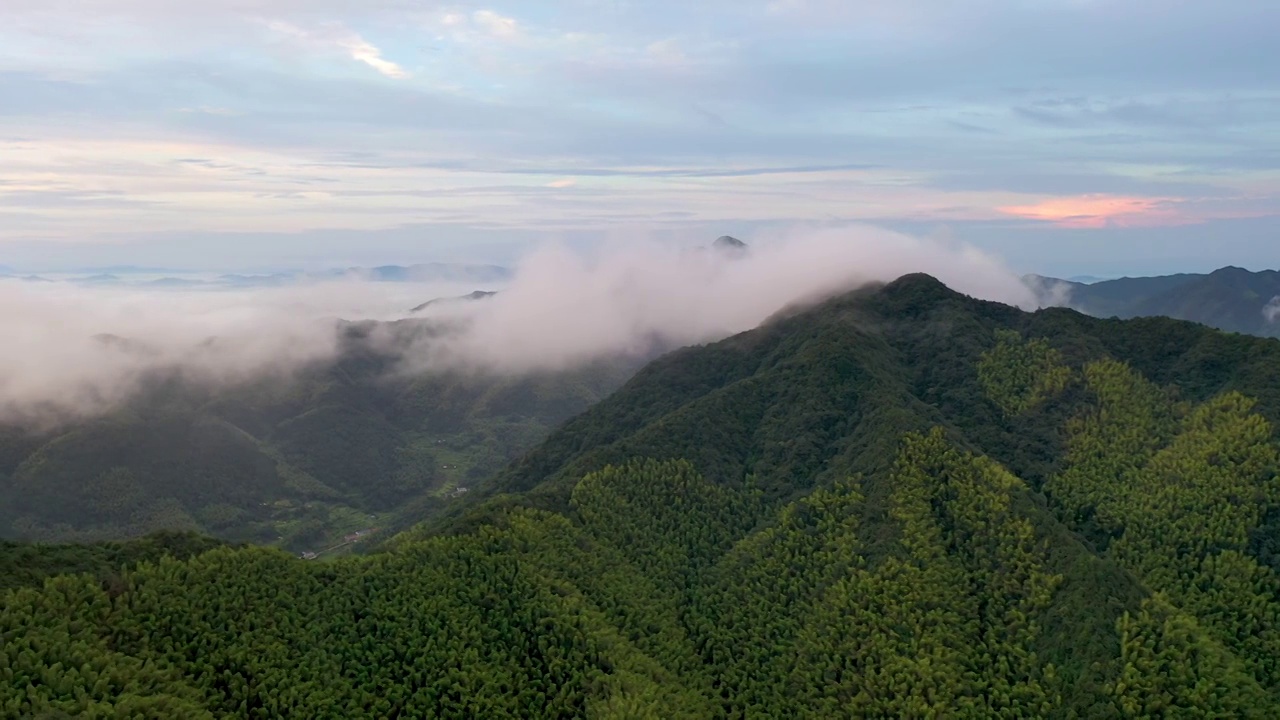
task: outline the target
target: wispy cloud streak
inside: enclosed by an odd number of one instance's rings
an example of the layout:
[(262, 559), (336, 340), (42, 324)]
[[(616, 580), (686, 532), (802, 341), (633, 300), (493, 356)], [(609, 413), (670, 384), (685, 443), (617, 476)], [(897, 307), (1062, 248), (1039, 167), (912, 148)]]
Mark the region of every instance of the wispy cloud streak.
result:
[(411, 74), (396, 63), (384, 58), (381, 50), (357, 34), (339, 26), (329, 25), (317, 30), (306, 30), (287, 22), (275, 20), (266, 22), (270, 29), (295, 41), (309, 49), (327, 50), (331, 49), (344, 51), (349, 58), (367, 65), (386, 77), (397, 79), (407, 79)]

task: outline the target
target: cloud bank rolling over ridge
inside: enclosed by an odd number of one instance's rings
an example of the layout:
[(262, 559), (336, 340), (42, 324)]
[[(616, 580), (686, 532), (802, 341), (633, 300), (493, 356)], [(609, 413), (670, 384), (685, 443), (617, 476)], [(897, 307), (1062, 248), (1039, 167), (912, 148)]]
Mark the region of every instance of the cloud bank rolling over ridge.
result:
[[(869, 227), (795, 233), (756, 245), (743, 257), (733, 258), (702, 248), (693, 250), (647, 242), (622, 243), (587, 254), (556, 244), (531, 252), (499, 294), (481, 302), (445, 304), (413, 316), (409, 323), (442, 323), (454, 328), (446, 337), (423, 341), (381, 325), (371, 338), (384, 351), (401, 355), (402, 372), (469, 371), (511, 373), (558, 370), (615, 355), (645, 352), (655, 341), (666, 347), (712, 341), (755, 327), (788, 304), (816, 299), (872, 281), (888, 281), (910, 272), (930, 272), (960, 292), (1030, 308), (1038, 304), (1035, 294), (996, 258), (964, 245), (914, 238)], [(0, 281), (0, 311), (7, 319), (8, 340), (0, 349), (0, 417), (26, 422), (102, 413), (128, 399), (155, 371), (176, 372), (191, 383), (232, 384), (266, 376), (288, 377), (293, 371), (335, 359), (341, 348), (338, 319), (390, 321), (409, 317), (408, 309), (434, 296), (458, 295), (476, 289), (468, 286), (333, 282), (246, 291), (152, 290), (89, 287)]]
[(667, 346), (707, 342), (752, 328), (789, 304), (814, 300), (873, 281), (888, 281), (911, 272), (931, 273), (960, 292), (1029, 308), (1039, 304), (1035, 294), (998, 260), (969, 246), (920, 239), (873, 228), (802, 232), (754, 247), (743, 257), (726, 257), (712, 250), (685, 251), (651, 244), (627, 244), (591, 259), (560, 246), (545, 247), (531, 255), (518, 271), (511, 288), (482, 303), (445, 306), (436, 312), (445, 317), (465, 317), (469, 329), (451, 342), (418, 354), (425, 366), (453, 365), (511, 372), (555, 369), (620, 352), (641, 352), (656, 340)]

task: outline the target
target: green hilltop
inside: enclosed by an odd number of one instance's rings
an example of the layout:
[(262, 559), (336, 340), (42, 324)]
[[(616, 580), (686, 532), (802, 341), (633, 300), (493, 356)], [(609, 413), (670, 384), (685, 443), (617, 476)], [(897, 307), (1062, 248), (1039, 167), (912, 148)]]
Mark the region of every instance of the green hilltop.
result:
[(162, 539), (108, 567), (110, 554), (51, 545), (28, 548), (25, 563), (43, 566), (0, 599), (0, 707), (8, 716), (409, 718), (448, 717), (726, 718), (939, 717), (1005, 718), (1274, 717), (1280, 712), (1280, 450), (1273, 427), (1280, 418), (1280, 340), (1227, 334), (1172, 319), (1102, 320), (1059, 308), (1030, 313), (956, 294), (929, 276), (913, 275), (780, 314), (760, 328), (710, 345), (668, 353), (462, 499), (363, 556), (308, 562), (268, 547), (215, 547), (199, 553), (184, 539), (169, 556)]

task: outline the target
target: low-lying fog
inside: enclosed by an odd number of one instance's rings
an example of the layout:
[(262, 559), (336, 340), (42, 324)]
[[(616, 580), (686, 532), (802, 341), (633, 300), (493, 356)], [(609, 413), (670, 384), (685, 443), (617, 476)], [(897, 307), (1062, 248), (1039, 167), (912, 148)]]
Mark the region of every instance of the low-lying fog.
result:
[[(801, 233), (755, 243), (741, 256), (700, 248), (679, 248), (648, 242), (610, 245), (588, 255), (558, 246), (538, 247), (519, 264), (512, 279), (502, 284), (338, 281), (308, 281), (267, 288), (96, 286), (66, 282), (0, 281), (5, 341), (0, 346), (0, 413), (14, 420), (36, 412), (94, 413), (135, 392), (142, 373), (160, 367), (180, 367), (185, 376), (197, 381), (233, 382), (267, 373), (280, 373), (335, 356), (339, 346), (335, 320), (447, 319), (461, 322), (462, 329), (446, 339), (399, 348), (412, 371), (463, 368), (509, 373), (553, 369), (649, 347), (655, 339), (671, 346), (710, 341), (752, 328), (788, 304), (838, 292), (871, 281), (888, 281), (910, 272), (928, 272), (962, 293), (1032, 309), (1038, 298), (1002, 261), (969, 247), (919, 239), (877, 229), (855, 228)], [(465, 295), (475, 290), (500, 290), (486, 300), (438, 303), (414, 314), (409, 311), (427, 300)]]

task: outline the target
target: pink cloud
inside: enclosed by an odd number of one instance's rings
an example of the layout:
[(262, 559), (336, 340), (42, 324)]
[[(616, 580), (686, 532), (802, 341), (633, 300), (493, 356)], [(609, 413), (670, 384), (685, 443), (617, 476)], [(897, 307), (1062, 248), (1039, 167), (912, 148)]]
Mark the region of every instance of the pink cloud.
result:
[(1051, 198), (1029, 205), (997, 207), (997, 211), (1007, 215), (1047, 222), (1063, 227), (1086, 228), (1149, 226), (1184, 224), (1197, 221), (1178, 212), (1175, 206), (1184, 201), (1176, 198), (1155, 198), (1128, 196), (1095, 195)]

